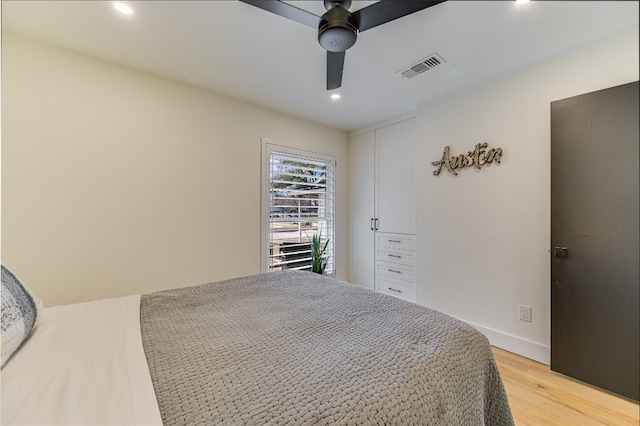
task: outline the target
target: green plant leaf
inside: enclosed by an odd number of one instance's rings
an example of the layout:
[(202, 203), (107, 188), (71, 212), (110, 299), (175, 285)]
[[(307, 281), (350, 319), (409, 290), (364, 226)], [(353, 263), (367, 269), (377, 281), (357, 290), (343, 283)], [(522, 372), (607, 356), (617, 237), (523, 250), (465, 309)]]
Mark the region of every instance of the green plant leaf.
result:
[(325, 254), (329, 241), (329, 239), (326, 240), (323, 246), (321, 237), (322, 233), (317, 234), (313, 234), (311, 241), (312, 267), (312, 272), (323, 274), (326, 269), (327, 264), (328, 260)]

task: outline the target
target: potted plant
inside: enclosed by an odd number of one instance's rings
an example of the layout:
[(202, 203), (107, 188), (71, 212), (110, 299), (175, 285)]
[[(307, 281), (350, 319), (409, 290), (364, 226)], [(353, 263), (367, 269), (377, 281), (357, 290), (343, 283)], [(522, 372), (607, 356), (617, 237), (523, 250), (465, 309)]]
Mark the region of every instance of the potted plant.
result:
[(320, 234), (313, 234), (311, 241), (312, 267), (312, 272), (320, 274), (324, 274), (327, 264), (327, 258), (325, 254), (329, 240), (328, 238), (323, 245), (321, 238), (321, 231)]

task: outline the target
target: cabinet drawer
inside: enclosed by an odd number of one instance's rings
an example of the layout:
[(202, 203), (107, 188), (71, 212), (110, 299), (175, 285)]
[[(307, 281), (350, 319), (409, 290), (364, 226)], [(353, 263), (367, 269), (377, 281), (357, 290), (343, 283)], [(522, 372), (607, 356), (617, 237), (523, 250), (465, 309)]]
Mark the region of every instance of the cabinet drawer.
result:
[(415, 251), (411, 250), (405, 250), (389, 248), (385, 247), (376, 248), (376, 260), (409, 265), (414, 266), (415, 264)]
[(397, 264), (384, 261), (376, 261), (376, 275), (380, 274), (406, 280), (415, 280), (415, 266), (411, 265)]
[(415, 235), (405, 234), (377, 233), (376, 234), (376, 248), (382, 247), (403, 249), (408, 250), (415, 250), (416, 244), (415, 239)]
[(376, 290), (379, 292), (413, 302), (415, 302), (416, 297), (415, 294), (415, 286), (411, 283), (405, 282), (391, 278), (378, 276), (376, 278)]

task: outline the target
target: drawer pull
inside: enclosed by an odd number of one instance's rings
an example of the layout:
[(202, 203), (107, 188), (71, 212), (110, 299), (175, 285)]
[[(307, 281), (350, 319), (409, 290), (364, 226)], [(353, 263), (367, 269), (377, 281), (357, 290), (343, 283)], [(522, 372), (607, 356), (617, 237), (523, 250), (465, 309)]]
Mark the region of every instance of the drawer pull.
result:
[(390, 290), (398, 293), (403, 293), (401, 292), (403, 291), (399, 290), (389, 287), (387, 288)]
[(398, 270), (390, 269), (387, 270), (390, 272), (396, 273), (398, 274), (402, 274), (402, 272)]
[(403, 256), (391, 254), (388, 254), (388, 257), (391, 257), (401, 259), (402, 257)]
[(389, 239), (388, 242), (397, 243), (401, 243), (402, 241), (403, 240), (399, 240)]

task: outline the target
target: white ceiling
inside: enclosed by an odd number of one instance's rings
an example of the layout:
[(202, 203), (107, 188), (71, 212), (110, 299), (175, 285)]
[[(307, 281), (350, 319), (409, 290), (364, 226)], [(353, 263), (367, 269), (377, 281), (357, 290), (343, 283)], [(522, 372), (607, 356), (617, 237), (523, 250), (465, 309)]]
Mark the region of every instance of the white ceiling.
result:
[[(342, 88), (335, 90), (343, 97), (333, 102), (325, 88), (325, 52), (320, 46), (314, 29), (237, 1), (128, 1), (135, 11), (133, 16), (120, 15), (107, 1), (2, 1), (2, 31), (11, 31), (90, 55), (198, 86), (280, 111), (346, 130), (356, 129), (412, 111), (422, 103), (469, 87), (541, 60), (638, 26), (638, 1), (534, 1), (520, 6), (513, 1), (449, 1), (361, 33), (354, 47), (347, 51)], [(403, 79), (395, 73), (434, 53), (439, 54), (447, 63), (411, 79)], [(323, 12), (322, 1), (287, 1), (320, 16)], [(352, 11), (373, 3), (369, 1), (353, 1)]]

